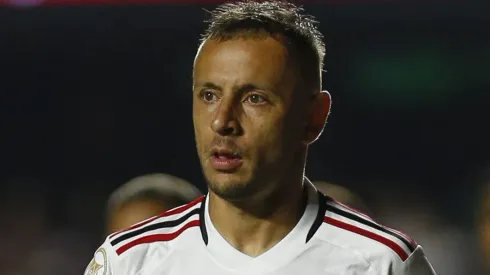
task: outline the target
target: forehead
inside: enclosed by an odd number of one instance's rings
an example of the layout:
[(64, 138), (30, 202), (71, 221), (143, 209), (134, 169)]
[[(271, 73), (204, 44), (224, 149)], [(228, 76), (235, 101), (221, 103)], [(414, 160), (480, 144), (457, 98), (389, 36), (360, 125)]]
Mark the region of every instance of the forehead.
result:
[(194, 66), (194, 84), (199, 84), (199, 82), (211, 82), (220, 85), (232, 84), (237, 85), (250, 82), (257, 82), (256, 84), (273, 87), (278, 85), (285, 84), (284, 82), (291, 81), (293, 75), (293, 68), (286, 48), (280, 40), (271, 37), (249, 38), (240, 37), (222, 41), (215, 39), (210, 39), (204, 42), (197, 54)]

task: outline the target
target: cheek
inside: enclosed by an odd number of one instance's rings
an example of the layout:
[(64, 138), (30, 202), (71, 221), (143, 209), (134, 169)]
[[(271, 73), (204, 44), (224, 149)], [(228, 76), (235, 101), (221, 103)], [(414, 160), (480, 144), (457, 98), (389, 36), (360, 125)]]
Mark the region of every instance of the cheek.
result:
[(195, 127), (194, 136), (198, 152), (199, 153), (201, 153), (203, 144), (204, 144), (203, 137), (204, 136), (203, 133), (202, 129)]
[(248, 121), (249, 127), (243, 127), (248, 128), (248, 132), (247, 136), (245, 140), (249, 145), (253, 145), (256, 149), (261, 151), (271, 158), (275, 158), (275, 156), (278, 156), (284, 146), (285, 142), (284, 136), (288, 133), (285, 132), (285, 124), (284, 120), (279, 117), (269, 117), (266, 119), (262, 116), (253, 117)]
[(297, 119), (289, 114), (285, 113), (272, 117), (265, 122), (261, 126), (263, 131), (271, 141), (278, 145), (284, 144), (284, 146), (294, 146), (295, 141), (295, 137), (299, 135), (301, 127), (299, 127)]
[(207, 143), (208, 145), (211, 139), (212, 141), (213, 135), (212, 131), (207, 121), (207, 116), (203, 115), (195, 115), (193, 119), (194, 127), (194, 137), (196, 144), (198, 154), (201, 154), (205, 149)]
[(207, 104), (198, 99), (195, 99), (193, 103), (193, 114), (194, 118), (196, 118), (202, 116), (210, 116), (216, 111), (220, 104), (216, 103), (209, 103)]
[(201, 133), (204, 125), (205, 123), (205, 119), (207, 116), (207, 115), (206, 111), (202, 111), (204, 110), (199, 106), (195, 106), (194, 104), (193, 111), (193, 122), (194, 130), (196, 134)]

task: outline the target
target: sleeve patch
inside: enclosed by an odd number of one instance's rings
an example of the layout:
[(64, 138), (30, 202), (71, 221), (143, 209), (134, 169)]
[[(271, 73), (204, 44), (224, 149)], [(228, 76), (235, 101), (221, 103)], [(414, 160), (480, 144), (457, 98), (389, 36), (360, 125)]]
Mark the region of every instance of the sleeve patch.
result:
[(104, 275), (108, 274), (107, 254), (104, 248), (99, 248), (95, 253), (93, 258), (90, 262), (86, 270), (85, 271), (84, 275)]

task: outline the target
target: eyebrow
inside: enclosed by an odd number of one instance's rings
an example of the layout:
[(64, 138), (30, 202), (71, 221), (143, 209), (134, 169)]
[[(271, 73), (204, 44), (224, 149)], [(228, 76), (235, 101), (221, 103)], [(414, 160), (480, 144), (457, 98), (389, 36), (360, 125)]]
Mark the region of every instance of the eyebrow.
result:
[(197, 87), (212, 89), (219, 90), (221, 91), (222, 89), (222, 87), (211, 82), (205, 82), (203, 83), (198, 83), (194, 86)]
[[(233, 87), (233, 91), (239, 93), (241, 93), (256, 90), (266, 91), (270, 91), (273, 92), (271, 90), (252, 83), (245, 83), (247, 84), (240, 85), (236, 85)], [(213, 89), (221, 91), (224, 89), (220, 86), (211, 82), (204, 82), (202, 83), (198, 83), (194, 86), (197, 87), (204, 88)]]

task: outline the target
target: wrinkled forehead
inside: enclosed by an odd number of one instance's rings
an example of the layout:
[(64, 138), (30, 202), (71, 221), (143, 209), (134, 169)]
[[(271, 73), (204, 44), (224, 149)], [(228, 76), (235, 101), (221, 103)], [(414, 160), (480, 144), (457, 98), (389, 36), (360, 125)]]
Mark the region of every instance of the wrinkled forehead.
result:
[(283, 35), (278, 33), (271, 33), (267, 31), (260, 29), (238, 29), (236, 30), (217, 34), (213, 35), (202, 41), (199, 47), (197, 52), (196, 59), (203, 48), (210, 45), (217, 44), (229, 41), (240, 41), (245, 43), (252, 42), (274, 40), (282, 45), (284, 49), (290, 50), (289, 47), (291, 44), (289, 40)]
[(289, 52), (282, 42), (272, 37), (268, 36), (251, 37), (247, 36), (241, 37), (237, 36), (229, 39), (209, 39), (203, 42), (197, 53), (194, 64), (196, 69), (201, 65), (209, 65), (214, 62), (218, 62), (224, 64), (231, 62), (235, 62), (239, 61), (244, 62), (248, 62), (248, 65), (271, 65), (271, 63), (281, 63), (279, 65), (285, 65), (284, 63), (289, 61)]
[(245, 37), (236, 37), (232, 39), (224, 40), (220, 40), (210, 39), (204, 42), (197, 53), (194, 65), (193, 82), (194, 86), (204, 83), (212, 83), (220, 86), (233, 85), (237, 86), (252, 83), (258, 86), (265, 87), (272, 89), (281, 87), (285, 85), (290, 86), (294, 86), (296, 80), (295, 75), (295, 68), (291, 61), (287, 48), (279, 41), (271, 37), (266, 36), (257, 38)]

